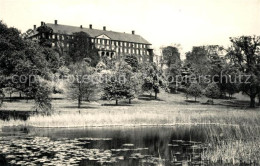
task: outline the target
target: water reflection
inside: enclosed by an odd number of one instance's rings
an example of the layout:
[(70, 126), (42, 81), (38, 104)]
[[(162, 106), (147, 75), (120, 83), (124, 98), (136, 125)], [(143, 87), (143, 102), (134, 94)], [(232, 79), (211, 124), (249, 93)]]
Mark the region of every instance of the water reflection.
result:
[(88, 165), (159, 165), (204, 165), (209, 162), (202, 160), (201, 156), (206, 147), (204, 143), (207, 139), (205, 127), (201, 126), (176, 126), (172, 127), (160, 127), (116, 128), (97, 128), (75, 129), (41, 129), (31, 128), (26, 134), (14, 136), (13, 132), (9, 133), (7, 128), (4, 133), (0, 134), (1, 138), (0, 144), (3, 148), (0, 151), (2, 157), (1, 162), (16, 165), (25, 165), (29, 163), (37, 165), (79, 165), (83, 166)]

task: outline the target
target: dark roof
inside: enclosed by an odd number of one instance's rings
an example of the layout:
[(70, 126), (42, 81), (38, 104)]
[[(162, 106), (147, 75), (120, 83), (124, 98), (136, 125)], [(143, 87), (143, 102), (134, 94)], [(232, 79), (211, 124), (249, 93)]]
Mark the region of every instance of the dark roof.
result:
[(94, 38), (103, 34), (107, 36), (113, 40), (124, 41), (138, 43), (146, 44), (150, 44), (149, 42), (139, 35), (133, 34), (123, 33), (111, 31), (107, 31), (95, 29), (83, 28), (72, 26), (56, 24), (46, 23), (46, 27), (47, 26), (52, 28), (54, 33), (59, 33), (66, 34), (70, 35), (76, 32), (78, 32), (82, 31), (90, 35), (90, 37), (92, 37)]

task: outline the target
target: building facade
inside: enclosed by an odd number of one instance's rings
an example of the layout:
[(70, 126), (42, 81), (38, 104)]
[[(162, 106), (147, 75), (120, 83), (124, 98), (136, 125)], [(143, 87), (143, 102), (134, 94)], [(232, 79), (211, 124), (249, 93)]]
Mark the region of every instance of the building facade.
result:
[[(104, 25), (103, 30), (93, 29), (91, 23), (88, 28), (84, 28), (82, 25), (78, 27), (58, 24), (58, 20), (55, 20), (54, 23), (47, 23), (41, 22), (41, 26), (45, 25), (52, 29), (52, 35), (48, 37), (51, 42), (53, 47), (57, 47), (58, 45), (62, 47), (67, 51), (71, 46), (70, 39), (73, 39), (73, 33), (80, 32), (85, 32), (89, 36), (88, 40), (93, 44), (98, 51), (99, 56), (101, 57), (105, 56), (112, 59), (120, 59), (129, 54), (135, 55), (140, 62), (153, 62), (153, 49), (151, 49), (151, 45), (149, 42), (139, 35), (136, 35), (134, 30), (131, 34), (111, 31), (106, 30)], [(35, 24), (33, 29), (34, 33), (29, 37), (32, 39), (38, 39), (46, 36), (39, 36), (44, 34), (37, 33), (37, 28)]]

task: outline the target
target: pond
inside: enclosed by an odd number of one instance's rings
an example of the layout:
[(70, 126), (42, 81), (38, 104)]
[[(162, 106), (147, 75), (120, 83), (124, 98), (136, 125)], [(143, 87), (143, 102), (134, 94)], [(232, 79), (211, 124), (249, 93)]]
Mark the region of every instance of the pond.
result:
[(84, 128), (25, 128), (17, 130), (6, 127), (0, 133), (0, 165), (78, 165), (82, 166), (93, 165), (116, 165), (120, 166), (129, 165), (138, 165), (142, 166), (159, 165), (212, 165), (204, 157), (204, 153), (208, 146), (208, 138), (207, 134), (208, 130), (202, 125), (179, 125), (181, 126), (158, 127), (114, 127)]

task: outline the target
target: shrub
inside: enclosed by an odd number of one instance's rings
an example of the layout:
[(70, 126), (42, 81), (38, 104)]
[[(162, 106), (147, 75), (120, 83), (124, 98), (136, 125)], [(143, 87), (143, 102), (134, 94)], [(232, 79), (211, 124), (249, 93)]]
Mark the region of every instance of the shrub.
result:
[(208, 85), (205, 90), (205, 94), (208, 98), (212, 98), (213, 101), (213, 98), (218, 98), (221, 94), (220, 89), (217, 84), (213, 82), (213, 83), (208, 84)]
[(189, 96), (193, 96), (195, 98), (195, 102), (197, 98), (201, 96), (202, 92), (202, 90), (201, 86), (197, 83), (192, 83), (187, 90), (187, 95)]

